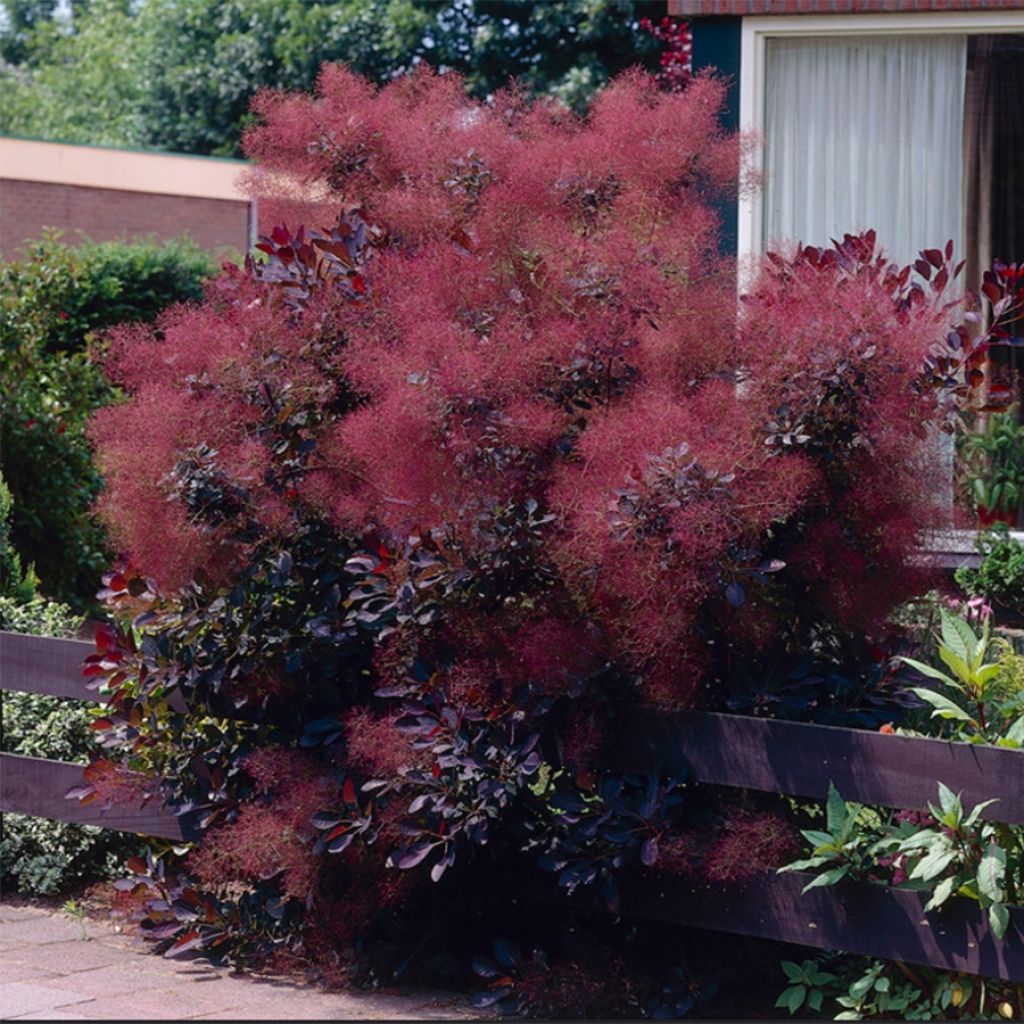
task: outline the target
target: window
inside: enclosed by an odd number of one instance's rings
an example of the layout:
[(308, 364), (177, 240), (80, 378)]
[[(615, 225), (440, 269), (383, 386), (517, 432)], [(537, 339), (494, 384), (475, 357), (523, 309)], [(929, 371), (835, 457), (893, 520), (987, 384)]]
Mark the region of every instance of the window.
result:
[[(1024, 11), (921, 14), (747, 17), (743, 22), (740, 94), (741, 126), (763, 138), (759, 156), (763, 188), (741, 200), (739, 212), (739, 257), (755, 257), (771, 244), (786, 241), (825, 245), (845, 232), (874, 228), (887, 254), (900, 264), (912, 263), (921, 247), (940, 247), (949, 237), (966, 262), (964, 281), (975, 288), (994, 257), (1010, 263), (1024, 260)], [(1007, 384), (1024, 410), (1024, 345), (999, 350), (993, 358), (992, 375)], [(954, 452), (951, 444), (937, 444), (935, 455), (949, 466), (949, 505), (953, 505)]]
[(760, 155), (764, 186), (759, 195), (745, 199), (740, 208), (740, 255), (756, 255), (770, 242), (786, 240), (823, 244), (842, 233), (872, 227), (894, 261), (911, 262), (922, 246), (940, 246), (950, 237), (968, 261), (968, 280), (998, 257), (1008, 262), (1024, 260), (1024, 68), (1024, 12), (940, 14), (766, 17), (744, 19), (740, 121), (765, 139)]

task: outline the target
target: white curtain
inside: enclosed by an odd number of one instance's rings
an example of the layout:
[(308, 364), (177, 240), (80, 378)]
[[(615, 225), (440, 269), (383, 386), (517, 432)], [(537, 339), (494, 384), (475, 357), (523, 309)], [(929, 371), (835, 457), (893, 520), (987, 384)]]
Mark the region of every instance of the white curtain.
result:
[(966, 36), (819, 37), (768, 40), (765, 124), (764, 246), (769, 247), (790, 241), (823, 246), (846, 233), (874, 227), (889, 257), (902, 264), (912, 262), (921, 248), (943, 246), (950, 237), (962, 254), (963, 112), (967, 46)]

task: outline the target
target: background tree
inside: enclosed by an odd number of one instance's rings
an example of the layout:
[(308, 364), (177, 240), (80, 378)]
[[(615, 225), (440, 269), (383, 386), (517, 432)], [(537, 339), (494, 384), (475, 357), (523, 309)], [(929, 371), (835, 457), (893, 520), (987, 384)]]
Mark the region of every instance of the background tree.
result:
[(512, 0), (142, 0), (82, 0), (63, 18), (50, 0), (7, 0), (0, 49), (5, 64), (0, 77), (7, 96), (0, 114), (0, 130), (9, 133), (79, 142), (151, 147), (191, 153), (237, 156), (252, 97), (261, 88), (309, 90), (323, 62), (341, 61), (375, 81), (384, 81), (423, 61), (462, 72), (472, 95), (483, 97), (519, 78), (530, 92), (554, 94), (579, 108), (616, 72), (635, 63), (655, 64), (659, 43), (639, 28), (640, 19), (663, 14), (664, 3), (627, 0), (556, 0), (547, 4)]

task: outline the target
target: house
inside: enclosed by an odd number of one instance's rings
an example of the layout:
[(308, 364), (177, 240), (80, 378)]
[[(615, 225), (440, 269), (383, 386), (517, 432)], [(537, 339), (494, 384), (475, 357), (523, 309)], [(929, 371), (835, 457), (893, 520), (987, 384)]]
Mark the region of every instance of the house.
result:
[[(975, 288), (996, 257), (1007, 263), (1024, 263), (1024, 0), (669, 0), (668, 13), (690, 21), (694, 69), (713, 66), (732, 77), (726, 123), (759, 138), (753, 169), (762, 184), (722, 211), (726, 244), (739, 256), (742, 282), (765, 249), (798, 242), (822, 246), (846, 233), (874, 228), (887, 255), (902, 265), (913, 262), (922, 248), (943, 246), (949, 238), (965, 262), (964, 283)], [(1024, 336), (1019, 345), (1000, 349), (993, 355), (992, 376), (1024, 398)], [(942, 564), (962, 564), (974, 541), (968, 534), (939, 543)], [(935, 452), (954, 477), (953, 446), (939, 443)]]
[(872, 227), (893, 259), (910, 263), (923, 246), (941, 246), (950, 237), (967, 262), (966, 279), (974, 281), (996, 256), (1009, 263), (1024, 260), (1024, 0), (669, 0), (669, 14), (691, 20), (694, 67), (713, 65), (733, 77), (729, 114), (732, 124), (763, 139), (754, 168), (763, 176), (763, 188), (741, 200), (725, 217), (741, 261), (784, 239), (822, 245), (846, 232)]
[(255, 238), (255, 208), (239, 182), (247, 165), (241, 161), (0, 137), (0, 256), (9, 260), (25, 240), (38, 237), (45, 226), (63, 230), (65, 241), (73, 244), (84, 235), (94, 241), (150, 236), (162, 241), (186, 233), (202, 248), (246, 252)]

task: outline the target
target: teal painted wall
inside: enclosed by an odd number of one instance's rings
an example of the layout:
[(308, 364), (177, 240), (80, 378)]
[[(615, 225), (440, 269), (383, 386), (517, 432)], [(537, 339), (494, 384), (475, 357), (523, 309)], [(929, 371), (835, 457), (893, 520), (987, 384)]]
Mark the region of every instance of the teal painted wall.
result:
[[(693, 65), (695, 71), (710, 67), (715, 68), (729, 78), (730, 82), (724, 119), (725, 127), (734, 130), (739, 127), (739, 78), (741, 51), (741, 17), (722, 17), (692, 18), (691, 25), (693, 40)], [(737, 247), (737, 220), (738, 208), (735, 202), (719, 203), (719, 211), (722, 221), (722, 252), (735, 254)]]

